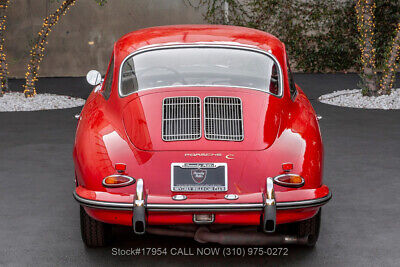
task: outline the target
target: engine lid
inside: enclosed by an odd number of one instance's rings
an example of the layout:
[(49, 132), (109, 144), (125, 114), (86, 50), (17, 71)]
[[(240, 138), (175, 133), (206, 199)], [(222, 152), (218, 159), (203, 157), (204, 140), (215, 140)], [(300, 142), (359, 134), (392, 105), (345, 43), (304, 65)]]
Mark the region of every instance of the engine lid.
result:
[[(199, 151), (248, 150), (262, 150), (268, 148), (275, 140), (277, 136), (281, 119), (282, 109), (282, 100), (264, 92), (249, 89), (212, 87), (212, 89), (208, 88), (195, 87), (195, 88), (157, 89), (141, 92), (132, 99), (125, 107), (123, 111), (123, 120), (126, 132), (133, 145), (139, 149), (150, 151), (183, 150)], [(226, 138), (229, 140), (209, 140), (214, 137), (205, 135), (205, 121), (204, 117), (205, 101), (206, 97), (218, 99), (221, 97), (235, 99), (240, 99), (242, 112), (243, 134), (242, 138)], [(187, 97), (191, 99), (198, 99), (200, 110), (199, 120), (200, 125), (195, 125), (200, 130), (198, 135), (193, 135), (193, 140), (169, 140), (163, 133), (163, 116), (166, 117), (166, 111), (163, 115), (163, 108), (164, 98)], [(217, 116), (223, 120), (229, 120), (231, 117), (223, 112)], [(216, 124), (212, 127), (222, 127), (221, 124)], [(189, 114), (192, 117), (196, 110)], [(236, 105), (239, 102), (231, 102)], [(182, 116), (175, 116), (172, 118), (177, 118)], [(175, 123), (174, 127), (180, 125)]]

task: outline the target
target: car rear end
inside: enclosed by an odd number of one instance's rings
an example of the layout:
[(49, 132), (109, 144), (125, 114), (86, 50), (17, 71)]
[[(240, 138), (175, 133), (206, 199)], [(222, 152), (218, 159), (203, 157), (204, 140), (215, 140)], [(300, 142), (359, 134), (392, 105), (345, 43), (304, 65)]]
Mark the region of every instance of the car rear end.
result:
[[(267, 245), (279, 243), (304, 244), (315, 244), (319, 229), (320, 209), (331, 197), (330, 189), (322, 183), (322, 167), (323, 155), (321, 139), (314, 112), (304, 94), (300, 92), (295, 101), (288, 96), (286, 73), (281, 64), (272, 53), (259, 49), (228, 45), (193, 44), (162, 47), (153, 47), (135, 52), (121, 62), (117, 96), (121, 110), (117, 115), (104, 113), (104, 117), (121, 117), (97, 130), (89, 143), (81, 138), (77, 138), (74, 155), (78, 181), (74, 196), (84, 209), (81, 213), (81, 221), (85, 231), (84, 238), (86, 244), (95, 246), (105, 244), (88, 235), (99, 230), (104, 238), (107, 224), (131, 225), (136, 234), (147, 233), (195, 238), (198, 242), (212, 242), (235, 245)], [(100, 124), (92, 122), (89, 132)], [(78, 129), (77, 135), (89, 135), (84, 131)], [(100, 171), (99, 163), (102, 159), (103, 154), (105, 158)], [(144, 57), (149, 51), (153, 57)], [(222, 63), (214, 62), (218, 56)], [(202, 64), (209, 61), (213, 62), (208, 65)], [(191, 54), (198, 55), (190, 59)]]

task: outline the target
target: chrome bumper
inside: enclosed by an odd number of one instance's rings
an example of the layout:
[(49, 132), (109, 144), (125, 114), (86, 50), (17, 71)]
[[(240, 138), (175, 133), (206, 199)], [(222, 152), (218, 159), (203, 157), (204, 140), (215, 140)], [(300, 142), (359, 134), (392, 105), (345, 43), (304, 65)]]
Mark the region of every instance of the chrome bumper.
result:
[[(145, 207), (147, 211), (170, 212), (199, 212), (203, 211), (222, 212), (249, 211), (263, 211), (266, 203), (254, 203), (232, 204), (170, 204), (144, 203)], [(123, 210), (132, 211), (134, 207), (134, 203), (110, 202), (92, 200), (80, 197), (75, 191), (73, 195), (76, 200), (81, 205), (93, 208), (115, 210)], [(276, 202), (276, 209), (280, 210), (297, 209), (315, 207), (321, 206), (325, 204), (330, 200), (332, 196), (331, 191), (327, 196), (320, 198), (299, 201), (285, 202)]]

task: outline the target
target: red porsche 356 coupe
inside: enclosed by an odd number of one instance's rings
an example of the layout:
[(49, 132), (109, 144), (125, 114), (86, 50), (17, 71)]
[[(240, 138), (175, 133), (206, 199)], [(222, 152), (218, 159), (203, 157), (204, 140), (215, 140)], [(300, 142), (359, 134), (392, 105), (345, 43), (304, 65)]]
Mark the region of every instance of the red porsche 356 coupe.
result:
[(87, 246), (104, 246), (109, 239), (110, 225), (115, 224), (131, 226), (136, 234), (152, 234), (191, 237), (200, 242), (212, 242), (231, 245), (303, 244), (313, 246), (318, 238), (321, 216), (321, 207), (332, 197), (329, 188), (322, 184), (323, 150), (317, 117), (310, 103), (303, 92), (293, 81), (284, 44), (275, 37), (265, 32), (241, 27), (210, 25), (184, 25), (149, 28), (129, 33), (115, 43), (105, 80), (97, 71), (88, 72), (87, 80), (95, 86), (79, 117), (73, 154), (76, 178), (76, 188), (72, 194), (81, 206), (80, 214), (82, 239)]

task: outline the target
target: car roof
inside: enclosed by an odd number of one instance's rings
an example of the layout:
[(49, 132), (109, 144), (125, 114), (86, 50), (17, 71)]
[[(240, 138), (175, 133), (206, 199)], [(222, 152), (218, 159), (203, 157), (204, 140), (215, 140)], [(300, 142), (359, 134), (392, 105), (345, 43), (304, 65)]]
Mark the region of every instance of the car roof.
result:
[(254, 29), (242, 27), (225, 25), (173, 25), (171, 26), (163, 26), (141, 29), (127, 34), (120, 38), (115, 44), (114, 48), (116, 63), (121, 63), (125, 57), (139, 49), (147, 47), (175, 44), (187, 44), (206, 43), (227, 44), (241, 46), (249, 46), (258, 48), (272, 53), (282, 65), (284, 61), (283, 56), (285, 49), (283, 43), (276, 37), (268, 33)]

